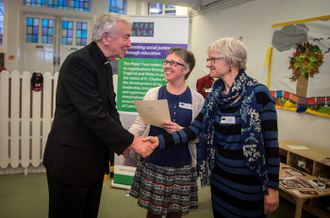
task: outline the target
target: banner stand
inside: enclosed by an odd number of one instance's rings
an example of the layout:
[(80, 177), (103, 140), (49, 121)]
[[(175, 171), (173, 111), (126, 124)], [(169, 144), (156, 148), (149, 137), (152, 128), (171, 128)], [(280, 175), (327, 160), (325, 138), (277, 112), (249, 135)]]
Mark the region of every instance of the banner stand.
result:
[[(160, 86), (167, 83), (164, 75), (162, 62), (166, 59), (166, 54), (169, 49), (173, 47), (179, 47), (187, 49), (189, 28), (189, 16), (130, 16), (133, 22), (131, 39), (132, 45), (127, 51), (124, 58), (118, 60), (118, 75), (113, 77), (115, 91), (117, 89), (117, 109), (120, 115), (120, 119), (125, 129), (129, 129), (136, 119), (137, 115), (133, 100), (142, 100), (146, 92), (151, 88)], [(115, 154), (114, 161), (114, 178), (112, 183), (112, 187), (120, 188), (128, 190), (130, 189), (135, 173), (136, 167), (128, 166), (123, 166), (124, 157)]]
[[(119, 156), (116, 154), (114, 154), (114, 175), (112, 183), (111, 181), (111, 186), (117, 188), (125, 189), (129, 190), (135, 174), (136, 167), (128, 166), (124, 166), (123, 163), (125, 158), (121, 155)], [(131, 112), (119, 112), (120, 116), (120, 119), (124, 128), (127, 129), (133, 124), (135, 120), (138, 115), (135, 111), (135, 113)]]

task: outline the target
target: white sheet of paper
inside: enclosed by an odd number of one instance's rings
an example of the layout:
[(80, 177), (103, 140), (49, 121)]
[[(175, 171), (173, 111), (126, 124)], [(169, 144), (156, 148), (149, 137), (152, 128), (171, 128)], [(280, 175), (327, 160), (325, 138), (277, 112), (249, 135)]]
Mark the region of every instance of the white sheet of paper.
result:
[(307, 146), (293, 145), (287, 145), (290, 149), (297, 150), (309, 150), (309, 148), (305, 147)]
[(161, 126), (162, 121), (169, 121), (171, 120), (167, 100), (151, 100), (147, 101), (133, 100), (133, 102), (140, 116), (145, 123), (156, 126), (161, 127), (160, 124)]

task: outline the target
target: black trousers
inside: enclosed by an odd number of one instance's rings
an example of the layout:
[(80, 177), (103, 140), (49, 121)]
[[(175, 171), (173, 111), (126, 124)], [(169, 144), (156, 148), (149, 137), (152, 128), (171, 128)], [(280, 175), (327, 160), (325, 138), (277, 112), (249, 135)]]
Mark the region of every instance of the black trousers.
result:
[(103, 185), (104, 175), (100, 175), (99, 179), (93, 185), (85, 187), (71, 185), (63, 183), (58, 181), (53, 178), (47, 173), (47, 177), (49, 194), (49, 218), (97, 218)]

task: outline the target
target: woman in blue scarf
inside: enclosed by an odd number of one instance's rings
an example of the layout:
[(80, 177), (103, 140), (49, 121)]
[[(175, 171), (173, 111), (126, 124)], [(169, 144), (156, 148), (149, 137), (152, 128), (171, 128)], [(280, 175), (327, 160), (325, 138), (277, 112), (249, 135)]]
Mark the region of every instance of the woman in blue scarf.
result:
[[(214, 217), (266, 217), (278, 207), (279, 203), (278, 186), (279, 167), (280, 163), (279, 154), (277, 124), (277, 117), (274, 102), (267, 87), (257, 82), (246, 74), (247, 51), (244, 45), (240, 40), (232, 38), (223, 38), (212, 43), (208, 49), (207, 66), (210, 70), (210, 77), (219, 78), (213, 85), (211, 92), (208, 96), (200, 113), (190, 126), (174, 133), (155, 137), (149, 137), (145, 139), (151, 141), (159, 149), (168, 148), (191, 140), (199, 136), (198, 157), (199, 174), (202, 185), (211, 185), (212, 206)], [(173, 123), (163, 121), (163, 128), (173, 128)]]

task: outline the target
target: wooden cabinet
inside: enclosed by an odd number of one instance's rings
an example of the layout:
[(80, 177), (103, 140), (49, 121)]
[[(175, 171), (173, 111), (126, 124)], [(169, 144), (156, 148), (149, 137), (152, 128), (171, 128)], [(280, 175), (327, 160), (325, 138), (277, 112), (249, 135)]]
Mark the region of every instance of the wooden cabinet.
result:
[[(307, 174), (304, 179), (307, 180), (316, 180), (319, 175), (326, 175), (330, 180), (330, 164), (324, 163), (321, 161), (325, 158), (330, 158), (330, 151), (310, 145), (298, 141), (292, 140), (285, 140), (283, 141), (279, 141), (280, 153), (281, 167), (285, 166), (289, 166), (299, 170)], [(292, 193), (292, 190), (286, 189), (280, 186), (280, 195), (285, 198), (296, 204), (296, 217), (301, 217), (301, 208), (319, 217), (330, 218), (330, 188), (327, 188), (325, 192), (321, 193), (320, 191), (318, 196), (304, 195), (298, 196)], [(309, 150), (299, 150), (291, 149), (287, 146), (305, 146)], [(280, 175), (285, 174), (281, 169)]]
[[(281, 158), (281, 162), (297, 169), (310, 175), (317, 177), (320, 175), (325, 175), (330, 177), (330, 164), (324, 163), (321, 161), (326, 158), (330, 158), (330, 150), (327, 150), (310, 145), (298, 141), (292, 140), (285, 140), (283, 141), (279, 141), (280, 153)], [(297, 150), (291, 149), (287, 146), (305, 146), (309, 150)]]

